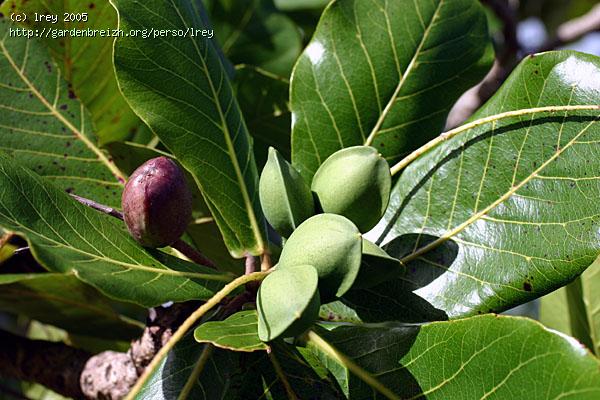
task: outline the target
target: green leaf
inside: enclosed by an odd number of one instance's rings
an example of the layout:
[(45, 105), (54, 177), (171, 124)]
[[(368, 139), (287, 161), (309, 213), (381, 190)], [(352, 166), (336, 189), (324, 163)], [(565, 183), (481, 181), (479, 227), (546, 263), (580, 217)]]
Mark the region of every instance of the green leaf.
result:
[[(53, 37), (60, 30), (77, 29), (86, 30), (114, 30), (117, 26), (117, 15), (108, 0), (75, 1), (17, 0), (7, 0), (0, 9), (6, 16), (14, 12), (28, 14), (28, 19), (23, 24), (41, 33), (43, 43), (50, 49), (52, 56), (60, 67), (63, 77), (69, 84), (69, 96), (77, 96), (90, 112), (99, 139), (101, 144), (126, 138), (141, 129), (147, 129), (127, 104), (118, 88), (111, 57), (113, 40), (108, 37), (85, 37), (81, 36)], [(65, 22), (65, 13), (87, 14), (87, 22)], [(44, 22), (35, 22), (34, 13), (59, 16), (56, 23)]]
[(9, 36), (9, 30), (18, 28), (3, 16), (0, 20), (0, 102), (0, 149), (9, 153), (33, 170), (58, 184), (62, 189), (119, 208), (124, 177), (104, 152), (97, 147), (95, 137), (91, 130), (92, 121), (79, 100), (70, 95), (69, 89), (48, 51), (38, 39), (33, 38)]
[[(283, 399), (288, 398), (279, 376), (275, 373), (270, 357), (264, 352), (249, 353), (228, 351), (200, 345), (188, 334), (174, 349), (155, 371), (136, 398), (140, 400), (150, 399), (155, 400), (183, 400), (188, 399), (201, 400), (226, 399), (231, 400), (264, 399)], [(328, 375), (318, 376), (302, 357), (290, 345), (274, 344), (272, 350), (294, 392), (303, 399), (319, 394), (319, 399), (339, 399), (340, 395), (332, 380)]]
[(289, 17), (277, 10), (274, 6), (272, 0), (205, 0), (204, 2), (211, 20), (215, 28), (215, 33), (225, 55), (235, 64), (249, 64), (288, 78), (293, 66), (302, 49), (302, 39), (300, 31)]
[(391, 163), (439, 134), (443, 128), (450, 108), (462, 93), (481, 79), (489, 68), (493, 59), (493, 51), (488, 37), (486, 17), (480, 4), (476, 0), (386, 1), (335, 0), (325, 9), (312, 40), (297, 62), (291, 80), (292, 144), (293, 162), (308, 180), (328, 156), (341, 148), (370, 143)]
[(325, 7), (331, 0), (273, 0), (278, 9), (286, 11), (290, 11), (310, 9), (317, 9)]
[(540, 308), (539, 321), (545, 326), (563, 333), (567, 335), (572, 336), (570, 324), (569, 311), (566, 294), (566, 288), (563, 287), (540, 298)]
[[(507, 309), (550, 292), (571, 281), (593, 262), (600, 250), (598, 237), (600, 206), (589, 200), (597, 197), (599, 179), (594, 175), (595, 165), (600, 158), (598, 110), (528, 114), (498, 119), (490, 123), (475, 126), (444, 142), (415, 161), (404, 171), (393, 191), (386, 216), (373, 232), (388, 253), (408, 266), (406, 280), (415, 282), (412, 292), (451, 318)], [(600, 97), (600, 58), (574, 52), (555, 52), (530, 56), (519, 65), (496, 94), (472, 119), (491, 116), (507, 111), (559, 105), (598, 104)]]
[(14, 160), (0, 154), (0, 226), (26, 237), (35, 258), (49, 270), (59, 272), (71, 272), (109, 297), (149, 307), (158, 305), (168, 301), (184, 301), (194, 299), (208, 299), (231, 278), (227, 275), (215, 274), (213, 270), (172, 257), (158, 251), (151, 251), (140, 247), (126, 231), (122, 222), (84, 206), (74, 200), (68, 195), (29, 170), (17, 165)]
[(600, 289), (600, 281), (599, 277), (600, 267), (600, 257), (593, 264), (584, 271), (582, 275), (566, 286), (546, 296), (541, 299), (540, 322), (548, 327), (570, 335), (576, 338), (596, 355), (600, 354), (600, 304), (597, 299), (597, 294)]
[(254, 151), (259, 167), (263, 166), (267, 159), (269, 146), (276, 148), (287, 160), (291, 159), (290, 141), (291, 129), (291, 114), (289, 108), (289, 81), (283, 78), (258, 68), (246, 65), (236, 67), (236, 73), (234, 83), (239, 104), (247, 123), (248, 129), (254, 140)]
[[(488, 399), (525, 398), (530, 400), (556, 398), (596, 399), (600, 394), (600, 363), (576, 341), (569, 337), (546, 329), (539, 323), (524, 318), (487, 315), (460, 320), (419, 325), (339, 327), (330, 332), (323, 331), (321, 336), (337, 349), (372, 374), (384, 385), (403, 399), (415, 398), (440, 399)], [(363, 382), (338, 361), (331, 358), (309, 342), (311, 347), (334, 374), (347, 396), (353, 399), (375, 399), (384, 398)]]
[(43, 274), (0, 275), (0, 310), (25, 316), (66, 330), (72, 333), (100, 337), (110, 339), (131, 339), (141, 333), (142, 324), (121, 315), (112, 308), (109, 301), (94, 289), (84, 284), (72, 274), (43, 273)]
[(247, 311), (241, 311), (232, 315), (223, 321), (209, 321), (199, 326), (194, 332), (194, 337), (197, 342), (202, 343), (210, 343), (217, 347), (235, 351), (251, 352), (259, 350), (267, 350), (269, 347), (258, 338), (258, 318), (256, 310), (249, 310)]
[[(263, 238), (264, 225), (258, 200), (258, 176), (249, 136), (215, 43), (204, 36), (162, 37), (151, 40), (131, 35), (118, 38), (115, 44), (115, 66), (120, 87), (134, 110), (150, 127), (178, 160), (194, 177), (204, 196), (212, 214), (223, 234), (225, 243), (234, 257), (243, 258), (247, 253), (258, 255), (263, 253), (266, 245)], [(158, 29), (202, 30), (209, 26), (200, 0), (191, 1), (177, 0), (170, 2), (154, 0), (144, 2), (115, 0), (114, 3), (119, 13), (119, 28), (127, 32), (133, 29)]]
[(587, 269), (584, 272), (581, 277), (582, 296), (585, 307), (587, 319), (589, 325), (588, 334), (592, 344), (591, 350), (598, 356), (600, 356), (600, 299), (598, 295), (600, 292), (600, 258), (597, 258), (595, 262)]

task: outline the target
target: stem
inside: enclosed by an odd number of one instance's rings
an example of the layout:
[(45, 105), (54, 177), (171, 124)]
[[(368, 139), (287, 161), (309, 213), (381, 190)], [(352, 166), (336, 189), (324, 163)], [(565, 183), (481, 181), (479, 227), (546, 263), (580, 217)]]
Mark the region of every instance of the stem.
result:
[(83, 204), (96, 210), (112, 216), (121, 220), (123, 220), (123, 214), (119, 211), (111, 207), (98, 203), (94, 201), (74, 194), (70, 194), (74, 199)]
[(197, 381), (199, 377), (211, 356), (213, 352), (214, 347), (208, 343), (203, 350), (192, 372), (186, 382), (177, 399), (178, 400), (186, 400)]
[(189, 329), (204, 315), (210, 310), (217, 305), (230, 293), (240, 286), (252, 281), (257, 281), (262, 279), (270, 272), (256, 272), (251, 274), (241, 276), (226, 285), (210, 299), (189, 316), (177, 330), (170, 339), (161, 349), (156, 355), (136, 383), (126, 398), (126, 400), (133, 400), (140, 391), (152, 373), (158, 366), (169, 352), (184, 336)]
[(197, 264), (205, 266), (213, 269), (217, 269), (215, 263), (200, 252), (182, 240), (180, 239), (171, 245), (171, 247), (179, 251), (185, 256)]
[(465, 131), (496, 121), (503, 119), (531, 114), (546, 112), (552, 113), (566, 111), (600, 110), (600, 105), (573, 105), (571, 106), (552, 106), (515, 110), (502, 113), (482, 118), (471, 122), (441, 134), (441, 135), (427, 143), (407, 156), (396, 164), (391, 169), (391, 174), (394, 175), (402, 170), (408, 165), (423, 154), (445, 141)]
[(315, 332), (311, 330), (308, 333), (308, 338), (315, 346), (341, 364), (346, 367), (354, 374), (370, 386), (375, 389), (388, 398), (394, 400), (401, 400), (401, 398), (395, 394), (372, 375), (372, 374), (365, 370), (348, 357), (340, 352), (322, 338)]
[(284, 371), (275, 355), (272, 350), (268, 355), (277, 375), (281, 381), (285, 389), (287, 395), (290, 400), (299, 400), (295, 393), (286, 376)]
[(251, 255), (247, 255), (245, 261), (245, 274), (247, 275), (256, 272), (256, 259), (255, 257)]
[(263, 252), (261, 263), (261, 271), (267, 271), (271, 269), (272, 267), (272, 263), (270, 255), (267, 250), (264, 254)]

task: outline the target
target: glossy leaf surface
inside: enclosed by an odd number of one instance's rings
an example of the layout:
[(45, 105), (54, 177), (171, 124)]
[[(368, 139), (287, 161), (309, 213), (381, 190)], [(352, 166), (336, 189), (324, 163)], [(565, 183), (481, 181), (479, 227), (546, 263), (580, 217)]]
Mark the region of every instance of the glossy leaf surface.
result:
[[(372, 327), (339, 327), (330, 332), (323, 332), (322, 336), (338, 350), (347, 355), (402, 399), (426, 398), (431, 399), (487, 399), (526, 398), (532, 400), (566, 398), (584, 400), (596, 399), (600, 394), (600, 375), (599, 362), (577, 342), (571, 338), (546, 329), (538, 323), (527, 319), (489, 315), (454, 321), (433, 323), (422, 326)], [(334, 374), (346, 394), (353, 399), (376, 399), (385, 398), (362, 382), (339, 363), (316, 350), (322, 360)]]
[(475, 0), (387, 1), (336, 0), (325, 9), (311, 42), (298, 60), (291, 79), (292, 141), (293, 162), (307, 179), (313, 175), (318, 167), (328, 156), (341, 148), (370, 143), (391, 163), (440, 133), (443, 128), (448, 111), (459, 96), (485, 74), (494, 56), (487, 35), (486, 19), (481, 5)]
[[(593, 262), (600, 250), (600, 241), (597, 234), (600, 224), (598, 203), (590, 200), (597, 197), (600, 182), (595, 172), (600, 153), (598, 142), (600, 135), (599, 110), (535, 114), (502, 119), (470, 129), (441, 144), (418, 159), (405, 170), (396, 185), (386, 215), (374, 232), (388, 253), (408, 265), (406, 280), (414, 282), (412, 291), (435, 308), (445, 312), (451, 318), (506, 309), (538, 297), (570, 282)], [(557, 105), (598, 104), (600, 100), (600, 58), (566, 51), (531, 56), (522, 62), (496, 94), (472, 119), (490, 116), (506, 111)]]

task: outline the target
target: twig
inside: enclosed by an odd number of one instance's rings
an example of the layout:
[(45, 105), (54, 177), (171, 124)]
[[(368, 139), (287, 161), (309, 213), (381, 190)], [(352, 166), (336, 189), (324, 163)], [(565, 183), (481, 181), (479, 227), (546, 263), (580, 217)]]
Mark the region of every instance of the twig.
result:
[(267, 250), (262, 256), (261, 263), (261, 271), (267, 271), (272, 268), (272, 263), (270, 255)]
[(111, 207), (98, 203), (94, 201), (74, 194), (70, 194), (74, 199), (83, 204), (96, 210), (112, 216), (121, 220), (123, 220), (123, 214), (119, 211)]
[(446, 124), (446, 129), (454, 128), (462, 123), (469, 117), (484, 103), (494, 94), (506, 79), (517, 63), (521, 47), (517, 37), (517, 14), (515, 8), (509, 4), (506, 0), (482, 0), (482, 3), (488, 6), (503, 23), (502, 42), (501, 50), (497, 54), (493, 66), (481, 82), (464, 93), (459, 99), (450, 111)]
[(444, 133), (427, 143), (411, 153), (392, 167), (390, 172), (394, 175), (402, 170), (408, 165), (423, 154), (445, 141), (461, 133), (480, 126), (496, 121), (508, 118), (540, 113), (553, 113), (565, 111), (579, 111), (600, 110), (600, 105), (572, 105), (570, 106), (550, 106), (515, 110), (493, 115), (476, 120)]
[(395, 394), (372, 375), (372, 374), (365, 370), (348, 357), (336, 349), (330, 344), (322, 338), (315, 332), (311, 330), (308, 333), (308, 340), (325, 353), (350, 370), (354, 374), (370, 386), (388, 398), (394, 400), (401, 400), (401, 398)]
[(189, 395), (193, 388), (197, 383), (199, 377), (202, 372), (208, 361), (212, 355), (214, 348), (211, 344), (206, 344), (194, 368), (177, 398), (177, 400), (188, 400)]
[(288, 399), (293, 400), (299, 400), (293, 389), (286, 376), (284, 371), (274, 353), (272, 351), (267, 354), (273, 366), (275, 371), (282, 383), (285, 389)]
[(4, 331), (0, 331), (0, 374), (19, 380), (33, 381), (41, 384), (66, 397), (82, 398), (83, 394), (79, 384), (79, 378), (86, 362), (92, 355), (82, 350), (75, 349), (62, 343), (56, 343), (23, 338)]
[(264, 272), (256, 272), (248, 275), (244, 275), (239, 277), (226, 285), (209, 300), (192, 313), (177, 330), (170, 339), (155, 356), (152, 361), (138, 380), (126, 398), (126, 400), (131, 400), (135, 399), (137, 395), (151, 375), (165, 357), (184, 336), (189, 329), (204, 315), (223, 300), (227, 295), (239, 287), (249, 282), (254, 281), (261, 280), (270, 273), (268, 271)]
[(171, 245), (171, 247), (177, 250), (191, 260), (196, 263), (210, 268), (217, 269), (217, 267), (214, 262), (205, 256), (200, 252), (182, 240), (180, 239)]
[[(170, 246), (179, 251), (189, 259), (196, 263), (210, 268), (217, 269), (215, 263), (193, 247), (181, 240), (177, 241)], [(119, 219), (122, 220), (124, 219), (122, 212), (113, 208), (83, 197), (74, 194), (70, 194), (73, 198), (82, 204), (101, 212)]]
[(559, 26), (555, 36), (547, 41), (539, 48), (534, 51), (536, 53), (551, 50), (561, 46), (575, 41), (589, 33), (600, 30), (600, 3), (592, 8), (589, 12), (582, 16), (566, 22)]

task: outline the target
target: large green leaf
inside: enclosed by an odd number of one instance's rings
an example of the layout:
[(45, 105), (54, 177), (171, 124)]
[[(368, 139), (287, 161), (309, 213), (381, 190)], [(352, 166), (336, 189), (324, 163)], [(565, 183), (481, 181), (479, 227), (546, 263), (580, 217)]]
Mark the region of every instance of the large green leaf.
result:
[(194, 337), (197, 342), (202, 343), (210, 343), (218, 347), (231, 350), (249, 352), (260, 350), (267, 350), (269, 347), (258, 338), (258, 318), (256, 310), (239, 311), (222, 321), (208, 321), (198, 327), (194, 332)]
[(33, 319), (62, 328), (72, 333), (114, 339), (130, 339), (142, 333), (140, 324), (121, 315), (112, 308), (109, 301), (94, 289), (84, 284), (72, 274), (62, 274), (48, 273), (41, 274), (0, 275), (0, 310), (26, 316)]
[[(270, 358), (265, 352), (247, 353), (228, 351), (212, 348), (207, 350), (207, 346), (195, 342), (192, 335), (188, 334), (174, 349), (155, 371), (135, 399), (170, 400), (183, 400), (187, 399), (200, 400), (226, 399), (231, 400), (263, 399), (289, 399), (280, 377), (276, 374)], [(341, 397), (331, 377), (325, 371), (325, 375), (317, 375), (295, 349), (287, 345), (277, 344), (273, 346), (272, 351), (295, 394), (302, 399), (312, 399), (317, 393), (320, 399), (327, 400), (340, 399)]]
[(18, 158), (22, 163), (46, 178), (54, 180), (62, 189), (119, 208), (123, 176), (110, 160), (107, 155), (96, 146), (96, 139), (92, 131), (92, 122), (82, 103), (72, 95), (58, 68), (52, 60), (48, 51), (37, 38), (9, 36), (9, 29), (19, 28), (10, 22), (7, 17), (0, 17), (0, 101), (0, 148)]
[(203, 0), (215, 29), (215, 33), (226, 57), (235, 64), (250, 64), (282, 76), (289, 77), (293, 66), (302, 49), (302, 40), (300, 31), (289, 17), (277, 10), (273, 4), (273, 0)]
[[(33, 30), (38, 29), (46, 46), (50, 48), (53, 57), (59, 65), (63, 76), (69, 83), (69, 95), (78, 97), (90, 112), (96, 129), (96, 134), (101, 143), (127, 138), (140, 129), (147, 129), (126, 103), (118, 88), (112, 63), (112, 40), (107, 37), (88, 37), (67, 35), (55, 37), (59, 30), (74, 29), (111, 30), (117, 27), (117, 15), (108, 0), (71, 0), (67, 2), (60, 0), (8, 0), (0, 7), (0, 11), (7, 15), (13, 12), (24, 13), (30, 17), (24, 23)], [(65, 13), (80, 15), (87, 14), (87, 22), (64, 22)], [(56, 23), (35, 21), (34, 13), (59, 16)]]
[[(545, 294), (571, 281), (593, 262), (599, 251), (600, 205), (596, 202), (600, 181), (594, 172), (600, 155), (600, 133), (599, 112), (594, 110), (531, 114), (501, 119), (469, 129), (441, 144), (418, 159), (404, 171), (393, 191), (389, 207), (383, 220), (373, 231), (378, 243), (388, 244), (387, 251), (408, 265), (406, 280), (415, 281), (414, 293), (452, 318), (479, 313), (504, 310)], [(521, 63), (495, 95), (473, 118), (490, 116), (507, 111), (554, 105), (599, 104), (600, 98), (600, 58), (574, 52), (554, 52), (529, 57)]]
[(202, 30), (209, 26), (200, 0), (189, 1), (177, 0), (166, 2), (154, 0), (144, 2), (115, 0), (114, 3), (119, 13), (119, 27), (126, 32), (136, 29), (169, 29), (170, 36), (151, 40), (131, 35), (118, 38), (115, 44), (115, 66), (120, 87), (134, 110), (152, 129), (186, 169), (190, 171), (200, 187), (212, 214), (222, 232), (227, 247), (235, 257), (242, 257), (248, 253), (259, 255), (266, 249), (263, 237), (264, 224), (258, 199), (258, 176), (249, 136), (220, 57), (215, 41), (199, 35), (174, 38), (171, 30)]
[(180, 301), (209, 298), (230, 279), (226, 275), (214, 274), (213, 270), (172, 257), (158, 251), (150, 251), (139, 246), (124, 228), (123, 223), (107, 215), (99, 213), (75, 201), (68, 195), (29, 170), (19, 166), (10, 158), (0, 154), (0, 226), (23, 235), (27, 238), (33, 254), (40, 263), (52, 271), (74, 273), (77, 277), (95, 287), (110, 297), (147, 306), (154, 306), (169, 301)]
[(482, 78), (491, 64), (493, 53), (488, 37), (486, 18), (481, 5), (476, 0), (388, 1), (335, 0), (326, 8), (311, 42), (297, 62), (291, 80), (292, 144), (293, 161), (306, 178), (311, 178), (318, 166), (331, 154), (341, 148), (368, 143), (376, 147), (390, 163), (439, 134), (443, 128), (449, 109), (463, 92)]
[[(330, 332), (324, 331), (321, 335), (333, 346), (376, 377), (381, 383), (403, 399), (425, 398), (450, 400), (455, 399), (566, 399), (591, 400), (600, 397), (600, 363), (574, 339), (546, 329), (537, 322), (523, 318), (488, 315), (453, 321), (432, 323), (421, 326), (341, 326)], [(333, 359), (309, 342), (310, 346), (334, 374), (347, 395), (354, 400), (385, 398), (351, 374), (345, 366)]]

